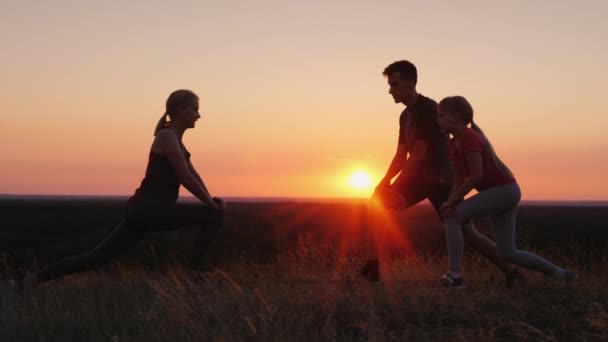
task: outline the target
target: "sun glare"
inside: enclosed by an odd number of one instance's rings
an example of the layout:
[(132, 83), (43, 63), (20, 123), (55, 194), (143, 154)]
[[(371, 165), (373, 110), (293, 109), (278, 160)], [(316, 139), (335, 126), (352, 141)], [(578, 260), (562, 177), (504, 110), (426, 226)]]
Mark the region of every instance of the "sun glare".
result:
[(370, 176), (366, 171), (360, 170), (356, 170), (358, 171), (353, 172), (349, 180), (349, 183), (352, 188), (362, 190), (367, 190), (371, 188), (372, 184)]

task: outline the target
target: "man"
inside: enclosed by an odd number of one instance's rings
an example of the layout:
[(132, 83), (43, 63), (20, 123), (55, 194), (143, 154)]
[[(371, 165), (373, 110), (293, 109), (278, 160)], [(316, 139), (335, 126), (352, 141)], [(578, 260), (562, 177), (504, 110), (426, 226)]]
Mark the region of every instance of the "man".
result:
[[(377, 186), (372, 198), (372, 203), (379, 203), (382, 210), (404, 210), (426, 199), (430, 201), (440, 217), (439, 207), (448, 199), (451, 189), (452, 171), (449, 159), (447, 136), (442, 133), (437, 123), (437, 102), (419, 93), (416, 88), (417, 80), (417, 69), (411, 62), (403, 60), (392, 63), (384, 69), (383, 74), (388, 79), (389, 91), (396, 103), (401, 103), (406, 106), (399, 118), (399, 136), (397, 150), (384, 177)], [(477, 232), (472, 223), (467, 223), (463, 228), (465, 242), (495, 264), (505, 273), (506, 284), (509, 288), (515, 279), (523, 277), (516, 268), (500, 261), (496, 253), (495, 244), (485, 236)], [(370, 258), (361, 271), (361, 275), (369, 281), (379, 281), (380, 277), (379, 263), (376, 249), (372, 248)], [(377, 209), (372, 208), (373, 217), (377, 217)], [(451, 287), (458, 287), (459, 284), (446, 284)], [(396, 176), (394, 183), (390, 181)]]

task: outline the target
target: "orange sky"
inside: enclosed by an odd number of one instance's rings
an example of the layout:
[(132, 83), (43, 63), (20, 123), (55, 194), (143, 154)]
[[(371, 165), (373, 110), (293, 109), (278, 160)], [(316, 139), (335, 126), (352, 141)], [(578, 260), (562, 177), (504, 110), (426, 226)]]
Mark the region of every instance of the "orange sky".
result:
[(375, 182), (383, 175), (396, 147), (399, 114), (403, 107), (393, 103), (381, 72), (389, 62), (407, 58), (419, 66), (419, 92), (438, 100), (447, 95), (461, 94), (469, 98), (476, 110), (476, 120), (487, 133), (502, 158), (514, 171), (522, 187), (524, 199), (575, 200), (608, 200), (608, 143), (603, 128), (608, 127), (608, 118), (601, 102), (608, 73), (608, 46), (606, 42), (608, 6), (604, 1), (586, 1), (571, 5), (545, 1), (490, 4), (472, 0), (458, 6), (431, 1), (420, 7), (419, 2), (311, 1), (295, 4), (278, 1), (243, 2), (233, 1), (94, 3), (59, 1), (52, 4), (24, 1), (4, 5), (0, 14), (0, 38), (3, 44), (0, 62), (1, 194), (59, 194), (130, 195), (144, 174), (152, 133), (168, 94), (176, 88), (190, 88), (200, 95), (203, 120), (183, 137), (195, 163), (214, 196), (344, 197), (370, 194), (348, 186), (348, 179), (355, 169), (367, 170)]

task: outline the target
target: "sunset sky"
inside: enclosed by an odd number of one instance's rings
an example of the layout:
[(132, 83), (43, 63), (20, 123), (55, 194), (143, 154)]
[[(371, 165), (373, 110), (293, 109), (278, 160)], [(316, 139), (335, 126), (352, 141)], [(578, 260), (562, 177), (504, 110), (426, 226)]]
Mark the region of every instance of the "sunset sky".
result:
[(608, 200), (608, 114), (601, 98), (606, 98), (608, 73), (608, 1), (464, 1), (445, 3), (441, 1), (126, 1), (8, 1), (0, 4), (0, 113), (1, 145), (0, 194), (131, 195), (143, 177), (154, 128), (170, 92), (181, 87), (199, 93), (202, 120), (183, 137), (193, 161), (212, 193), (218, 196), (345, 197), (369, 195), (370, 187), (353, 187), (350, 176), (359, 169), (368, 173), (375, 184), (384, 173), (396, 149), (399, 115), (404, 106), (392, 102), (382, 69), (395, 60), (408, 59), (417, 65), (419, 73), (418, 91), (436, 100), (454, 94), (465, 95), (475, 107), (477, 121), (520, 182), (525, 200)]

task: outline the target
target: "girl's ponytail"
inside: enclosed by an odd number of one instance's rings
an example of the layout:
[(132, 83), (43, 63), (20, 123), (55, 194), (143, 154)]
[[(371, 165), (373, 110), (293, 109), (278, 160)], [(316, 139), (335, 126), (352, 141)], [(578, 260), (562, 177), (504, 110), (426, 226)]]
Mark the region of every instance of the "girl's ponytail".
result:
[(513, 178), (513, 175), (509, 168), (507, 167), (497, 155), (492, 145), (484, 133), (478, 125), (471, 119), (471, 128), (477, 132), (486, 141), (491, 157), (498, 168), (506, 175)]
[(446, 109), (449, 112), (458, 116), (458, 118), (467, 124), (470, 123), (472, 129), (478, 133), (484, 140), (488, 146), (491, 157), (497, 167), (507, 176), (513, 177), (512, 173), (509, 169), (498, 157), (492, 145), (482, 130), (473, 120), (473, 108), (466, 98), (462, 96), (449, 96), (440, 101), (439, 106)]

